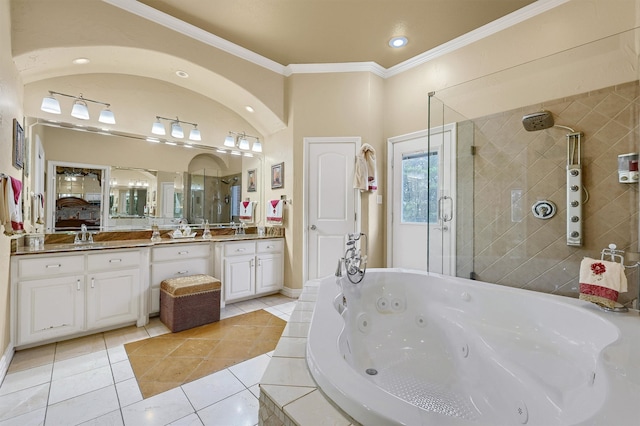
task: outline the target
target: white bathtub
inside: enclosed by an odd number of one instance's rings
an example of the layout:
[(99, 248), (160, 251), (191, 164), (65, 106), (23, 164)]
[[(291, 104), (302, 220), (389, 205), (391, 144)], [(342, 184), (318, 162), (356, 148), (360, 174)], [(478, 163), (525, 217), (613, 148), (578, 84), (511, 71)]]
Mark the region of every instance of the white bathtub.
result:
[(328, 277), (321, 281), (308, 338), (307, 362), (312, 375), (323, 393), (355, 420), (365, 425), (519, 425), (637, 425), (640, 417), (640, 318), (636, 310), (625, 314), (601, 312), (595, 305), (575, 299), (516, 289), (469, 280), (410, 271), (386, 269), (369, 269), (362, 283), (355, 285), (343, 278)]

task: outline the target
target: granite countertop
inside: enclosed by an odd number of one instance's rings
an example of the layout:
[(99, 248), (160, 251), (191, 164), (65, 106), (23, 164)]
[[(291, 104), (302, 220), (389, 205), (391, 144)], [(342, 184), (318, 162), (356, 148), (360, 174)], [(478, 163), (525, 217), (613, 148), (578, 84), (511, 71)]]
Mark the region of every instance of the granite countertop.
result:
[(70, 243), (63, 243), (45, 244), (36, 248), (34, 247), (18, 247), (11, 254), (12, 256), (17, 255), (23, 255), (90, 251), (144, 247), (160, 246), (173, 244), (222, 242), (282, 238), (282, 236), (275, 236), (271, 235), (261, 236), (254, 234), (235, 235), (213, 235), (208, 239), (204, 239), (200, 236), (176, 239), (164, 238), (160, 241), (154, 242), (149, 239), (127, 239), (121, 240), (99, 241), (91, 243), (86, 242), (78, 244)]

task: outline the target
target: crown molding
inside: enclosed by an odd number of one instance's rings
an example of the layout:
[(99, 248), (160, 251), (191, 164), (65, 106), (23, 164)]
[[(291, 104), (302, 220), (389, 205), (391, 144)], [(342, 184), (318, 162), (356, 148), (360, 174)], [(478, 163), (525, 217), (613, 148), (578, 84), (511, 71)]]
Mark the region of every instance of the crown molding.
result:
[(199, 28), (193, 25), (180, 20), (137, 1), (138, 0), (103, 0), (104, 2), (175, 31), (186, 36), (255, 64), (279, 74), (285, 75), (285, 67), (274, 61)]
[(104, 2), (151, 21), (191, 38), (287, 77), (296, 74), (323, 73), (369, 72), (384, 78), (392, 77), (447, 54), (557, 7), (572, 0), (538, 0), (523, 8), (430, 50), (387, 69), (374, 62), (364, 62), (317, 64), (292, 64), (285, 66), (224, 39), (148, 6), (135, 0), (103, 0)]
[(391, 77), (445, 55), (511, 27), (568, 2), (572, 0), (538, 0), (517, 11), (491, 22), (477, 29), (458, 37), (435, 48), (407, 60), (386, 70), (385, 74), (385, 78)]
[(287, 66), (286, 69), (285, 76), (289, 76), (293, 74), (330, 73), (363, 72), (369, 72), (379, 76), (385, 79), (386, 73), (386, 69), (375, 62), (352, 62), (350, 63), (329, 63), (307, 64), (292, 64)]

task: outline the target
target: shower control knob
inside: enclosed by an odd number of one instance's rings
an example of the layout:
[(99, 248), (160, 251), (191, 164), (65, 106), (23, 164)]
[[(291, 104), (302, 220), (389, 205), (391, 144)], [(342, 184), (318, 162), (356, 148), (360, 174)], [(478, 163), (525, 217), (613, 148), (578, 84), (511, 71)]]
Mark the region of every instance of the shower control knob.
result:
[(571, 201), (570, 205), (572, 206), (570, 207), (578, 207), (579, 203), (578, 201), (574, 200), (575, 201)]
[(577, 185), (572, 185), (570, 188), (571, 191), (576, 192), (579, 190), (579, 186)]
[(580, 218), (577, 216), (572, 216), (571, 218), (571, 222), (579, 222)]
[(571, 169), (573, 170), (570, 170), (570, 175), (573, 176), (578, 176), (579, 174), (579, 170), (575, 169)]
[(569, 235), (573, 238), (578, 238), (580, 236), (579, 232), (575, 231), (574, 231)]

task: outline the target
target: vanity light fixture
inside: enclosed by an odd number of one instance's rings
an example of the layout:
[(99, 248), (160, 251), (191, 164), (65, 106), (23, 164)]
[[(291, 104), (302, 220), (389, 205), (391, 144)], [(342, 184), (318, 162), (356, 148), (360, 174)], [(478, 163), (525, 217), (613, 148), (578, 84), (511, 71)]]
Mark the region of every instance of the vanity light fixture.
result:
[[(256, 152), (262, 152), (262, 146), (258, 136), (247, 135), (247, 134), (243, 132), (241, 133), (237, 132), (229, 131), (229, 135), (225, 138), (224, 142), (224, 146), (233, 148), (236, 147), (242, 150), (247, 150), (251, 149), (251, 151)], [(247, 138), (251, 138), (255, 140), (252, 146), (250, 144)]]
[(99, 116), (98, 121), (107, 124), (115, 124), (115, 117), (113, 113), (110, 109), (110, 104), (103, 102), (84, 98), (82, 94), (79, 96), (75, 96), (53, 91), (49, 91), (49, 96), (44, 97), (41, 106), (41, 111), (57, 114), (61, 114), (60, 104), (56, 96), (70, 97), (74, 99), (71, 115), (76, 118), (83, 120), (89, 120), (90, 118), (87, 102), (100, 104), (104, 106)]
[(165, 135), (166, 131), (165, 127), (160, 120), (166, 120), (171, 122), (171, 135), (173, 138), (180, 139), (184, 138), (184, 131), (181, 124), (188, 124), (194, 127), (192, 128), (189, 134), (189, 140), (197, 141), (201, 141), (201, 134), (199, 129), (197, 129), (197, 124), (180, 120), (177, 116), (175, 119), (156, 116), (156, 121), (153, 123), (151, 133), (158, 135)]

